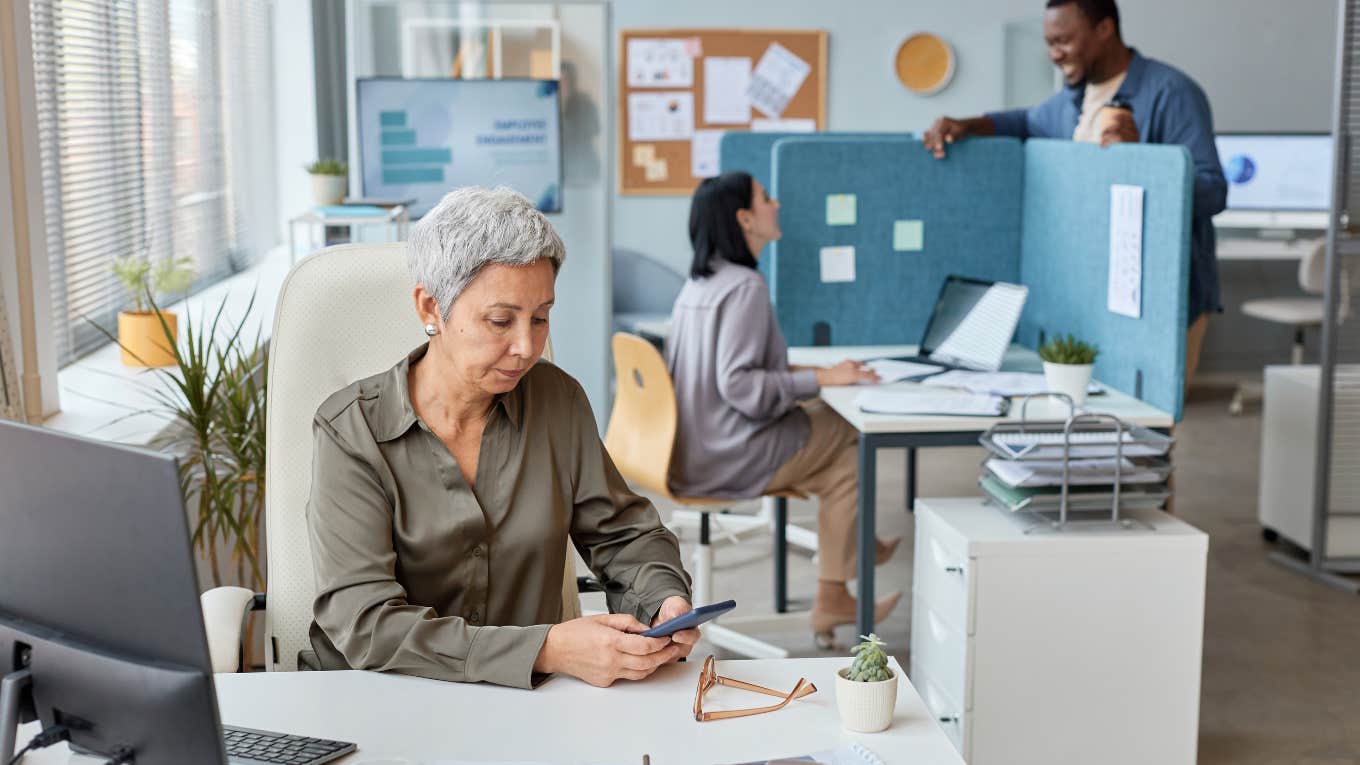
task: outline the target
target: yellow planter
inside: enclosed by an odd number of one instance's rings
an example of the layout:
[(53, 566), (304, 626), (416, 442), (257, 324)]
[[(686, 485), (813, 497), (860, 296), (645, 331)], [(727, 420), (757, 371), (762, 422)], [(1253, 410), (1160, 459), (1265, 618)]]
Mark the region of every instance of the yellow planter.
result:
[[(129, 366), (158, 367), (176, 365), (173, 348), (169, 347), (165, 331), (156, 313), (149, 311), (136, 312), (121, 312), (118, 316), (118, 339), (122, 349), (122, 363)], [(171, 334), (177, 337), (177, 316), (172, 313), (163, 312), (160, 314)]]

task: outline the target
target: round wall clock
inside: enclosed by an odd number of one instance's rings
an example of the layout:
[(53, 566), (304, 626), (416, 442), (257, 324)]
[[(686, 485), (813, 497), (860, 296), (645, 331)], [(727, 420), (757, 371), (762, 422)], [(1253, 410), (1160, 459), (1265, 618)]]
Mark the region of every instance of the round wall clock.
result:
[(950, 45), (936, 35), (924, 32), (910, 35), (897, 50), (895, 65), (898, 78), (909, 90), (922, 95), (929, 95), (939, 92), (948, 85), (954, 73), (956, 61), (954, 53)]

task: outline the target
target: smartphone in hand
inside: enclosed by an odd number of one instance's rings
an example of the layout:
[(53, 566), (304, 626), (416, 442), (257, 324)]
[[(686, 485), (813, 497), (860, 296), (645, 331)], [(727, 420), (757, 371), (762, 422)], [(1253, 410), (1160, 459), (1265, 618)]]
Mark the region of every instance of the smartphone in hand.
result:
[(662, 623), (642, 633), (643, 637), (667, 637), (679, 631), (693, 628), (735, 608), (736, 604), (734, 600), (728, 600), (723, 602), (702, 606)]

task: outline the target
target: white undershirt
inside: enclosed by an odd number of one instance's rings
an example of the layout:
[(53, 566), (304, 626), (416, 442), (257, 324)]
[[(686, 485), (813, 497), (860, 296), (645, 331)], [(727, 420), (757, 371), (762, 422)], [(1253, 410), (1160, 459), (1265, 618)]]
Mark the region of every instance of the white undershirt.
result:
[(1087, 82), (1081, 111), (1078, 122), (1073, 134), (1073, 140), (1098, 143), (1101, 138), (1095, 132), (1095, 117), (1098, 111), (1116, 95), (1127, 74), (1126, 70), (1101, 83)]

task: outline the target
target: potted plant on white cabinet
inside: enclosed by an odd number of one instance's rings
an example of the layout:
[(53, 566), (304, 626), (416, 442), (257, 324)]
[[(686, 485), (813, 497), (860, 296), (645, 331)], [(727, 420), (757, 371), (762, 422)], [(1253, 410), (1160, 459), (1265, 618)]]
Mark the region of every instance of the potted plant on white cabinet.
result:
[(348, 181), (348, 168), (346, 163), (333, 159), (321, 159), (306, 166), (306, 170), (311, 177), (313, 201), (317, 206), (339, 205), (347, 195)]

